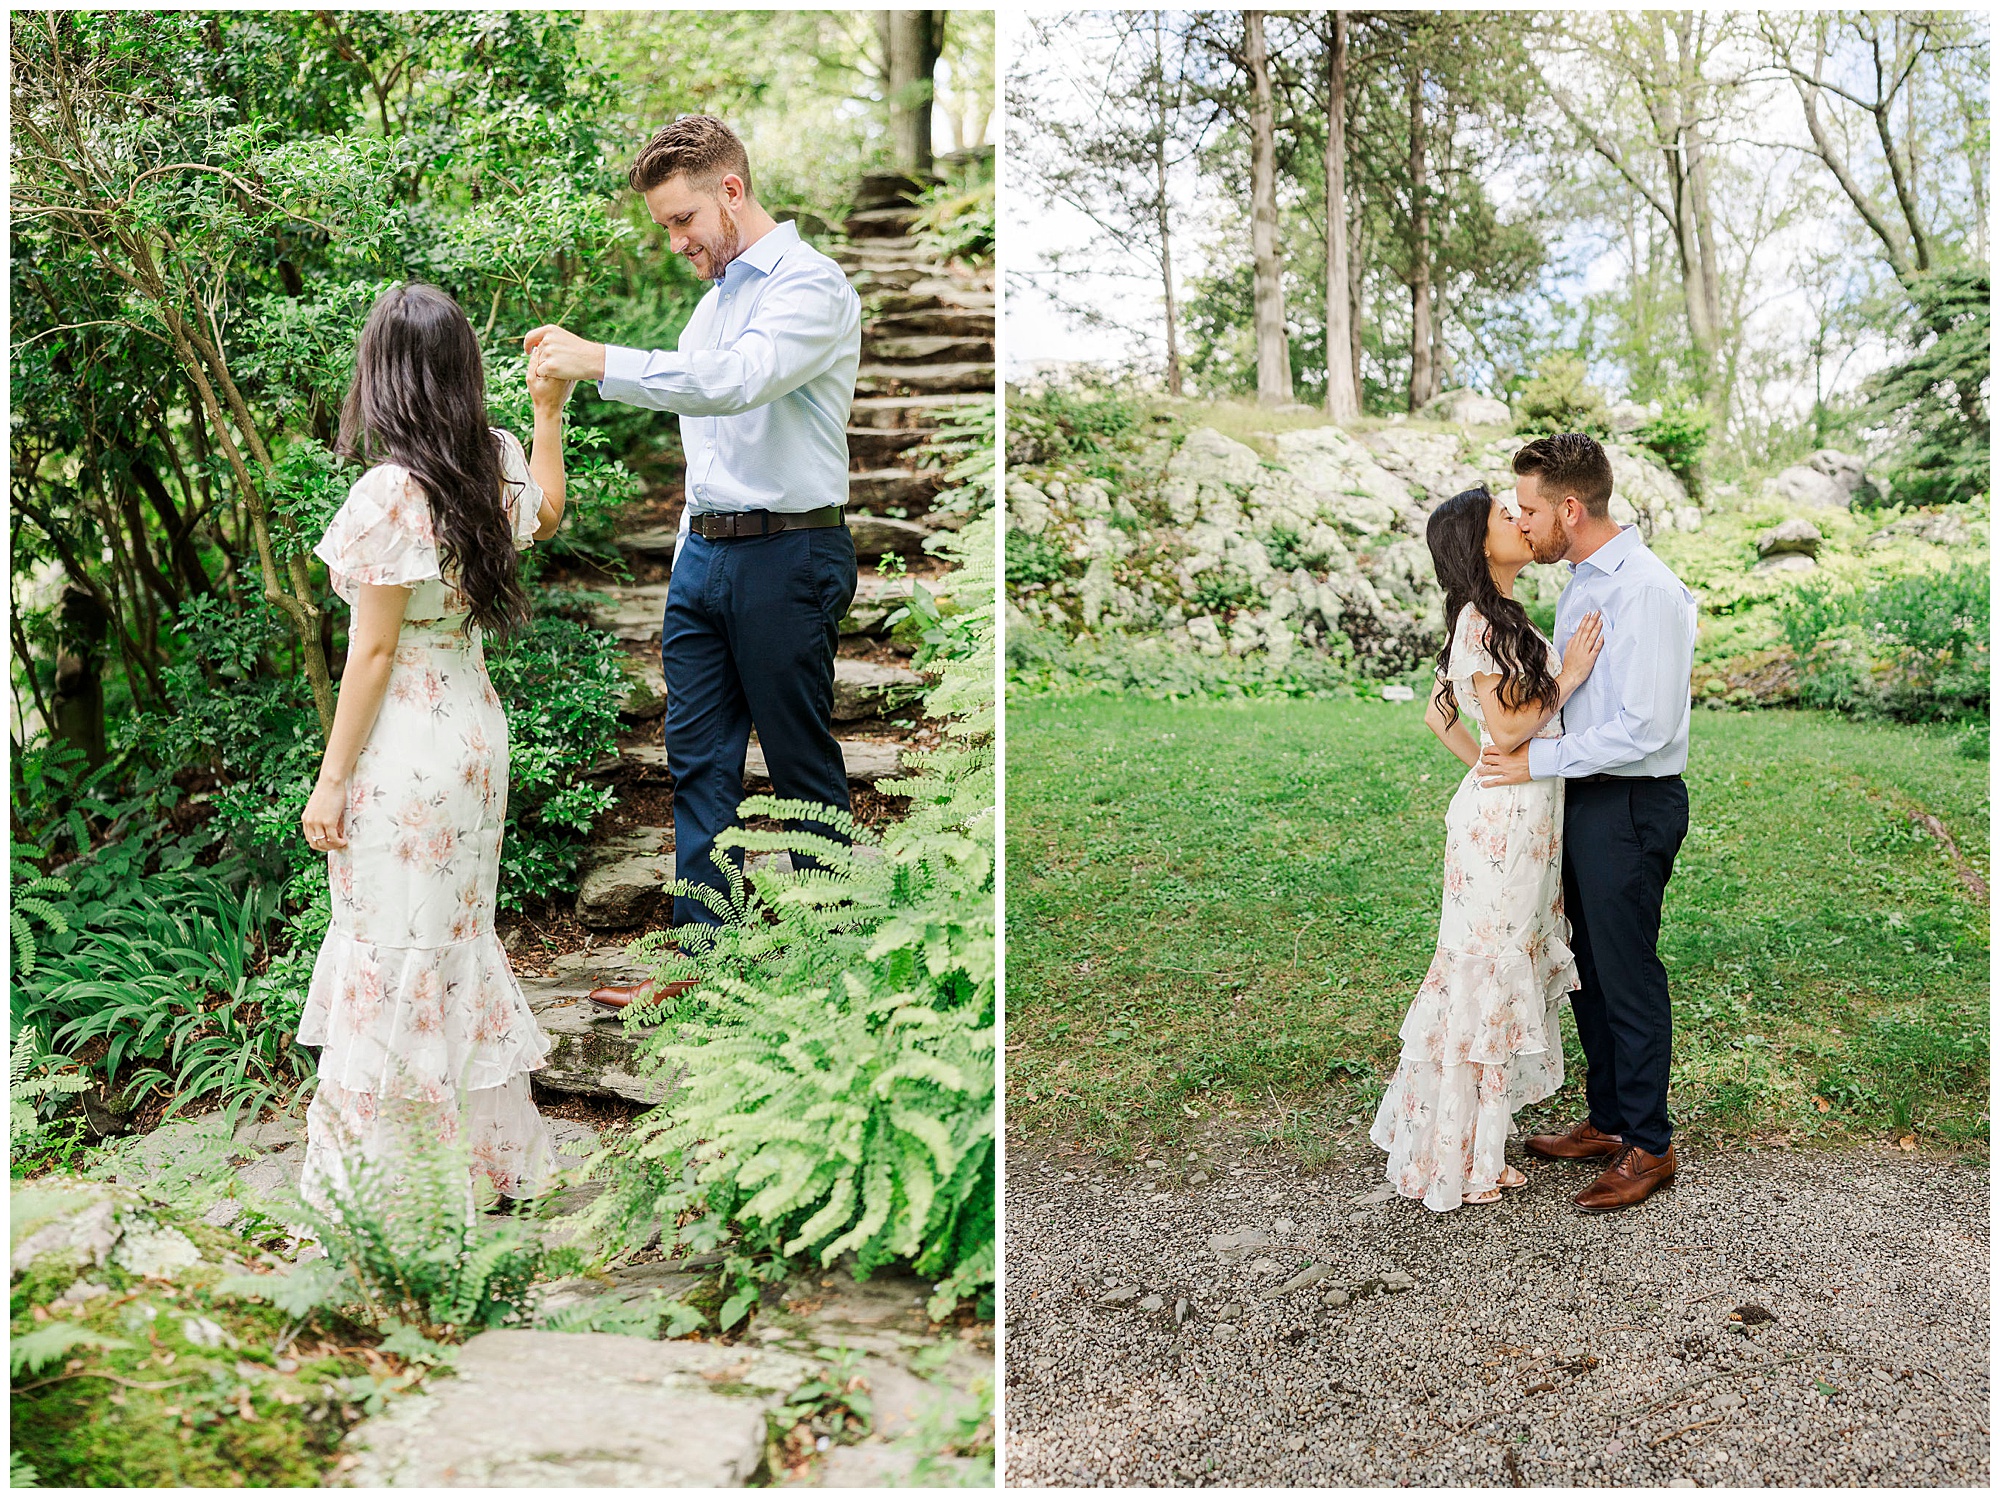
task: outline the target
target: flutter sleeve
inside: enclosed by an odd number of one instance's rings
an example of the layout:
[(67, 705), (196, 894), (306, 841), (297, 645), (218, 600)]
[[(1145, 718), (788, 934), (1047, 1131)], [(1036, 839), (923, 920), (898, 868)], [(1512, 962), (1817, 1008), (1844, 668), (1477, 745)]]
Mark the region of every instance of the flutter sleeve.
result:
[(1484, 616), (1469, 604), (1461, 609), (1453, 633), (1446, 678), (1462, 714), (1476, 722), (1484, 723), (1474, 688), (1473, 676), (1480, 673), (1501, 674), (1491, 654), (1488, 642), (1489, 626)]
[(503, 463), (503, 504), (510, 516), (515, 547), (519, 550), (530, 546), (540, 525), (544, 491), (529, 470), (523, 446), (515, 434), (495, 427), (494, 432), (501, 440)]
[(355, 481), (313, 553), (327, 564), (334, 591), (351, 606), (356, 603), (359, 584), (414, 587), (418, 583), (440, 577), (439, 562), (427, 497), (408, 471), (397, 464), (380, 464)]

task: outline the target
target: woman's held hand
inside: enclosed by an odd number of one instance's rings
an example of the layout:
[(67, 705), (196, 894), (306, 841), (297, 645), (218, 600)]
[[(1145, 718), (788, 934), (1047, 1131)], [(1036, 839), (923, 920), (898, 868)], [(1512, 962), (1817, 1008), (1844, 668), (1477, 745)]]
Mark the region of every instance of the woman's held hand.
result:
[(347, 794), (346, 782), (330, 782), (322, 778), (314, 787), (302, 816), (302, 828), (309, 845), (317, 850), (327, 851), (347, 848), (343, 825)]

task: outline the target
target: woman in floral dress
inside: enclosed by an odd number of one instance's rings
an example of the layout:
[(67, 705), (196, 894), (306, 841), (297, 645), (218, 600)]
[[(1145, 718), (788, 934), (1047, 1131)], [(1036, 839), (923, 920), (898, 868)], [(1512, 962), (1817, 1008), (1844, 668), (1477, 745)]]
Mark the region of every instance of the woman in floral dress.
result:
[(531, 1198), (547, 1185), (554, 1159), (546, 1127), (532, 1101), (528, 1073), (544, 1064), (548, 1048), (493, 927), (509, 775), (508, 724), (483, 662), (484, 634), (506, 635), (529, 618), (516, 551), (554, 533), (565, 503), (560, 419), (569, 384), (529, 379), (535, 414), (531, 459), (513, 434), (488, 426), (479, 343), (462, 309), (439, 289), (413, 283), (382, 294), (363, 329), (341, 426), (340, 449), (368, 463), (315, 550), (353, 613), (334, 726), (301, 824), (310, 845), (328, 852), (332, 920), (316, 963), (297, 1039), (320, 1048), (318, 1089), (309, 1110), (302, 1192), (324, 1210), (351, 1160), (394, 1161), (413, 1128), (430, 1138), (467, 1139), (475, 1169), (505, 1198)]
[(1447, 808), (1442, 914), (1435, 958), (1401, 1029), (1402, 1055), (1374, 1121), (1370, 1138), (1388, 1153), (1387, 1176), (1397, 1191), (1437, 1211), (1499, 1200), (1501, 1188), (1525, 1185), (1526, 1177), (1505, 1162), (1505, 1145), (1516, 1108), (1551, 1095), (1563, 1082), (1559, 1000), (1579, 985), (1561, 905), (1562, 781), (1551, 779), (1491, 788), (1480, 785), (1475, 772), (1482, 746), (1517, 747), (1531, 737), (1561, 734), (1560, 709), (1587, 676), (1602, 645), (1601, 620), (1589, 615), (1560, 659), (1513, 596), (1514, 581), (1532, 556), (1511, 509), (1481, 486), (1454, 496), (1429, 517), (1427, 540), (1445, 597), (1447, 636), (1426, 724), (1469, 769)]

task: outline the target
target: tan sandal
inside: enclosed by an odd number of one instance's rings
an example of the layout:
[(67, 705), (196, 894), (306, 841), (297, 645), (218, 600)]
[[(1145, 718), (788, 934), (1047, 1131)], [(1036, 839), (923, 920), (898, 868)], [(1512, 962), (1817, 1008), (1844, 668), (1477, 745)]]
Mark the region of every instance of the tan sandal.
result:
[[(1529, 1178), (1522, 1172), (1510, 1166), (1506, 1166), (1498, 1179), (1497, 1183), (1500, 1188), (1509, 1190), (1522, 1188), (1529, 1184)], [(1515, 1178), (1510, 1181), (1509, 1174)]]

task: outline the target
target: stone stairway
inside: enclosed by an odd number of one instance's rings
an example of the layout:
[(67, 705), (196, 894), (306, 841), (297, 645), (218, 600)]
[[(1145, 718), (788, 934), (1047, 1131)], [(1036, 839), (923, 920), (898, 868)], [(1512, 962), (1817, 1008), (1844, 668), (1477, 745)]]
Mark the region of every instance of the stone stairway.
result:
[[(898, 815), (901, 803), (873, 789), (900, 773), (905, 749), (932, 747), (937, 736), (917, 719), (921, 679), (905, 664), (911, 647), (890, 637), (889, 617), (909, 599), (915, 578), (933, 584), (945, 566), (922, 549), (928, 536), (957, 518), (934, 513), (936, 474), (918, 469), (918, 449), (949, 408), (992, 398), (995, 368), (992, 273), (937, 262), (910, 236), (917, 183), (896, 173), (864, 178), (837, 257), (864, 301), (862, 360), (847, 434), (850, 456), (849, 522), (861, 566), (854, 601), (841, 626), (834, 713), (858, 817), (875, 824)], [(595, 611), (595, 621), (625, 645), (630, 682), (618, 752), (593, 768), (592, 775), (617, 787), (620, 803), (585, 856), (574, 916), (595, 938), (592, 945), (517, 965), (517, 975), (554, 1047), (550, 1063), (536, 1078), (540, 1090), (650, 1103), (656, 1101), (632, 1057), (644, 1033), (586, 1001), (590, 988), (645, 976), (626, 955), (625, 943), (668, 922), (666, 891), (675, 878), (670, 785), (661, 733), (666, 694), (660, 661), (660, 630), (680, 512), (678, 496), (615, 539), (632, 566), (633, 582), (596, 589), (611, 600)], [(753, 737), (746, 767), (746, 790), (770, 792), (764, 753)]]

